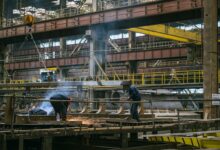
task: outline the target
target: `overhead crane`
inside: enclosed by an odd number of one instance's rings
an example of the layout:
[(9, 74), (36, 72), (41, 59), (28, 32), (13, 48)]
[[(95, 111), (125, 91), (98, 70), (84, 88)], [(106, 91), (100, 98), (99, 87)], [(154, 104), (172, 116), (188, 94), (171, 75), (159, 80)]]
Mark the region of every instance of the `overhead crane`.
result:
[(198, 45), (201, 45), (202, 41), (202, 36), (200, 32), (189, 31), (176, 28), (176, 27), (169, 26), (164, 24), (158, 24), (160, 25), (142, 26), (133, 28), (129, 28), (128, 31), (136, 32), (158, 37), (167, 39), (181, 42), (190, 43), (194, 43)]
[[(176, 27), (169, 26), (164, 24), (157, 24), (159, 25), (142, 26), (133, 28), (129, 28), (128, 31), (137, 32), (135, 33), (140, 33), (153, 36), (162, 38), (170, 40), (172, 40), (185, 43), (192, 43), (197, 45), (201, 45), (202, 41), (202, 35), (200, 31), (190, 31), (176, 28)], [(217, 41), (220, 42), (220, 39)]]

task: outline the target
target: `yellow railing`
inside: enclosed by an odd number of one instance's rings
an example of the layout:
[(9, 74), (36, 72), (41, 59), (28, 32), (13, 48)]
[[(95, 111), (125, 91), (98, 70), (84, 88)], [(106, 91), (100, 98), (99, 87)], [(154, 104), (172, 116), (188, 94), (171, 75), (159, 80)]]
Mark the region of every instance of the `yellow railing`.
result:
[(14, 84), (21, 84), (28, 83), (32, 83), (32, 81), (30, 80), (0, 80), (0, 84), (7, 84), (5, 83)]
[(153, 72), (137, 74), (118, 74), (116, 78), (116, 75), (110, 76), (109, 77), (110, 80), (131, 80), (133, 84), (140, 85), (159, 85), (178, 84), (199, 84), (203, 82), (203, 71), (201, 70), (189, 70), (185, 71), (180, 71), (162, 72)]
[[(151, 72), (135, 74), (121, 74), (104, 76), (97, 76), (94, 78), (92, 79), (99, 80), (108, 80), (112, 81), (127, 80), (131, 80), (132, 82), (132, 84), (139, 85), (163, 85), (182, 84), (180, 85), (189, 84), (202, 84), (203, 82), (204, 75), (203, 74), (203, 70), (188, 70), (180, 71), (170, 70), (172, 71), (162, 72)], [(31, 83), (31, 80), (12, 80), (8, 81), (4, 80), (5, 81), (0, 81), (0, 83), (9, 83), (18, 84), (27, 83)], [(83, 76), (84, 77), (80, 77), (66, 78), (65, 81), (87, 81), (91, 80), (91, 78)], [(219, 72), (218, 81), (220, 81), (220, 70)]]
[[(203, 70), (188, 70), (180, 71), (170, 70), (172, 71), (162, 72), (153, 72), (134, 74), (119, 74), (104, 76), (98, 76), (94, 79), (115, 81), (120, 80), (131, 80), (132, 82), (132, 84), (139, 85), (161, 85), (180, 84), (201, 84), (203, 81)], [(66, 81), (82, 81), (86, 78), (84, 77), (79, 77), (75, 78), (67, 78)], [(220, 76), (219, 74), (219, 78), (220, 80)]]

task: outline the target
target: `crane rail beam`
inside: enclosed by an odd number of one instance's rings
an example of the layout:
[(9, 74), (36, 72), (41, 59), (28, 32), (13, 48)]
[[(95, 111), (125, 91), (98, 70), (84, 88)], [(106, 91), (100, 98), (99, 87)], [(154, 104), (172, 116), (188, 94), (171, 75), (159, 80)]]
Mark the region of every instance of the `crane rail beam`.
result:
[[(82, 14), (63, 16), (57, 19), (44, 21), (35, 23), (32, 27), (32, 33), (36, 40), (50, 38), (72, 35), (77, 34), (84, 34), (87, 29), (91, 26), (98, 25), (105, 25), (109, 30), (118, 29), (125, 29), (140, 26), (156, 24), (160, 23), (177, 21), (189, 19), (201, 18), (201, 13), (203, 6), (203, 0), (169, 0), (165, 1), (161, 1), (153, 3), (143, 3), (143, 4), (126, 7), (117, 8), (103, 11)], [(20, 25), (7, 28), (0, 29), (0, 39), (2, 43), (8, 44), (23, 41), (25, 36), (29, 32), (29, 28), (25, 25)]]

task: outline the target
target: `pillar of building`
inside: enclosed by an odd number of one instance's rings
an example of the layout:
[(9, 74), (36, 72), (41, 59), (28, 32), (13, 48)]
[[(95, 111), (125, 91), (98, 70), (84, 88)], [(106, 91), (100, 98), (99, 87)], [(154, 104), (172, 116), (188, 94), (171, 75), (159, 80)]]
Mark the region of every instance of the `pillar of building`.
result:
[(42, 150), (52, 150), (52, 137), (43, 137), (42, 142)]
[(105, 72), (106, 58), (106, 42), (105, 42), (107, 37), (107, 33), (105, 27), (101, 26), (95, 26), (97, 27), (92, 27), (90, 31), (91, 32), (90, 47), (90, 64), (89, 68), (90, 76), (92, 77), (105, 75), (103, 73), (104, 70)]
[(19, 138), (19, 150), (24, 150), (24, 138), (25, 137), (21, 136)]
[(68, 77), (68, 75), (69, 69), (60, 69), (60, 71), (62, 79), (64, 79)]
[(132, 5), (133, 0), (128, 0), (128, 4), (129, 6)]
[(61, 39), (60, 37), (60, 52), (59, 50), (60, 54), (59, 52), (60, 57), (67, 56), (66, 53), (67, 55), (66, 50), (66, 39), (62, 37)]
[(60, 9), (62, 9), (66, 8), (66, 1), (68, 0), (60, 0)]
[(95, 55), (94, 48), (95, 50), (94, 45), (94, 41), (93, 43), (94, 40), (92, 36), (92, 34), (94, 34), (90, 29), (89, 31), (91, 35), (90, 42), (89, 40), (90, 44), (89, 42), (90, 46), (90, 53), (89, 57), (90, 55), (89, 59), (90, 57), (89, 62), (89, 74), (90, 78), (94, 78), (95, 74), (95, 69), (96, 71), (95, 66), (96, 66), (95, 63), (94, 57)]
[(13, 9), (16, 8), (16, 3), (12, 3), (11, 0), (4, 0), (4, 11), (3, 9), (4, 13), (3, 11), (5, 18), (12, 18), (13, 14)]
[(16, 3), (16, 9), (21, 9), (22, 5), (22, 0), (17, 0)]
[[(89, 75), (92, 80), (100, 79), (105, 76), (106, 60), (106, 44), (107, 32), (104, 26), (95, 26), (95, 27), (91, 27), (91, 30), (89, 30), (90, 34), (90, 56), (89, 71)], [(93, 89), (90, 89), (89, 95), (90, 100), (96, 100), (93, 98), (103, 98), (105, 97), (105, 93), (101, 92), (94, 92)], [(95, 108), (97, 107), (93, 104), (92, 104), (91, 108)]]
[(129, 31), (128, 34), (129, 35), (128, 40), (128, 45), (130, 51), (134, 46), (135, 48), (136, 38), (136, 33), (131, 31)]
[[(105, 71), (106, 61), (106, 44), (107, 32), (104, 26), (94, 26), (89, 29), (90, 40), (90, 55), (89, 70), (89, 74), (91, 78), (95, 79), (97, 75), (98, 76), (102, 76), (103, 75), (103, 71)], [(89, 99), (92, 101), (97, 99), (93, 99), (95, 98), (103, 98), (105, 97), (105, 93), (101, 93), (101, 96), (100, 93), (95, 93), (93, 89), (90, 89), (89, 92)], [(96, 12), (98, 8), (98, 0), (92, 0), (92, 8), (93, 12)], [(93, 103), (89, 106), (92, 108), (94, 108), (98, 107)]]
[(92, 8), (93, 12), (96, 12), (98, 8), (98, 3), (97, 5), (98, 1), (97, 3), (98, 0), (92, 0)]
[[(135, 32), (133, 32), (129, 31), (128, 34), (129, 34), (128, 43), (129, 51), (133, 51), (131, 50), (135, 47), (136, 43), (136, 36)], [(137, 67), (138, 69), (137, 62), (138, 61), (129, 61), (128, 69), (129, 73), (137, 73)]]
[[(90, 77), (94, 78), (96, 75), (100, 74), (100, 67), (104, 67), (106, 53), (105, 55), (106, 44), (105, 41), (107, 33), (105, 27), (103, 26), (93, 26), (95, 27), (91, 27), (91, 29), (85, 34), (90, 35), (90, 58), (89, 69), (89, 73)], [(97, 11), (97, 0), (92, 0), (92, 9), (94, 12)], [(97, 60), (100, 65), (99, 67), (96, 61)], [(106, 68), (102, 68), (104, 69)]]
[(1, 0), (0, 3), (0, 28), (3, 24), (4, 12), (4, 0)]
[(1, 134), (0, 137), (0, 150), (7, 150), (7, 140), (6, 135)]
[(0, 80), (4, 80), (5, 78), (5, 67), (4, 69), (5, 64), (5, 60), (8, 50), (6, 46), (4, 45), (0, 45)]
[[(0, 80), (5, 80), (7, 79), (7, 75), (5, 69), (6, 55), (7, 57), (8, 51), (8, 50), (6, 46), (4, 45), (0, 45)], [(13, 111), (9, 110), (8, 109), (8, 114), (7, 111), (7, 109), (6, 109), (6, 113), (5, 115), (7, 123), (10, 123), (11, 121), (11, 119), (12, 115), (10, 113)], [(0, 97), (1, 104), (6, 103), (6, 104), (6, 107), (9, 109), (11, 108), (8, 106), (10, 105), (7, 105), (8, 103), (9, 104), (8, 100), (8, 97)], [(9, 117), (7, 120), (7, 116)], [(10, 79), (9, 76), (8, 78)]]
[(218, 93), (218, 63), (217, 38), (217, 0), (204, 0), (204, 23), (203, 44), (204, 48), (203, 46), (204, 51), (203, 56), (204, 79), (203, 85), (204, 91), (204, 119), (209, 119), (218, 117), (217, 114), (217, 107), (212, 105), (212, 94), (214, 94)]
[(13, 115), (14, 110), (13, 108), (14, 104), (14, 100), (13, 97), (5, 97), (4, 100), (6, 101), (5, 116), (5, 123), (7, 124), (11, 124), (13, 121), (13, 117), (14, 113)]
[(91, 136), (87, 134), (86, 134), (82, 136), (82, 140), (80, 141), (82, 141), (82, 145), (87, 146), (91, 145), (90, 144)]
[(138, 133), (130, 133), (130, 140), (133, 141), (137, 141), (138, 139)]
[(123, 148), (127, 148), (128, 146), (128, 133), (122, 133), (120, 134), (121, 142), (121, 147)]

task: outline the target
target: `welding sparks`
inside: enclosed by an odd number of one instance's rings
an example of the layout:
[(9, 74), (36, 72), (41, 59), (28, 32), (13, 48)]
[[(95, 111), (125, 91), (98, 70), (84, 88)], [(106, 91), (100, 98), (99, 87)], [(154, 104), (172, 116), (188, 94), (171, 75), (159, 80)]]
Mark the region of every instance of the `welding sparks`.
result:
[(100, 126), (100, 124), (101, 124), (106, 121), (104, 121), (104, 120), (100, 118), (101, 119), (96, 119), (98, 118), (94, 119), (83, 117), (76, 117), (72, 118), (71, 116), (67, 116), (67, 121), (71, 122), (71, 121), (75, 122), (73, 121), (78, 121), (82, 122), (83, 125), (92, 126)]
[(93, 125), (95, 122), (96, 121), (91, 119), (79, 117), (77, 118), (68, 118), (67, 121), (80, 121), (83, 123), (81, 124), (88, 125)]

